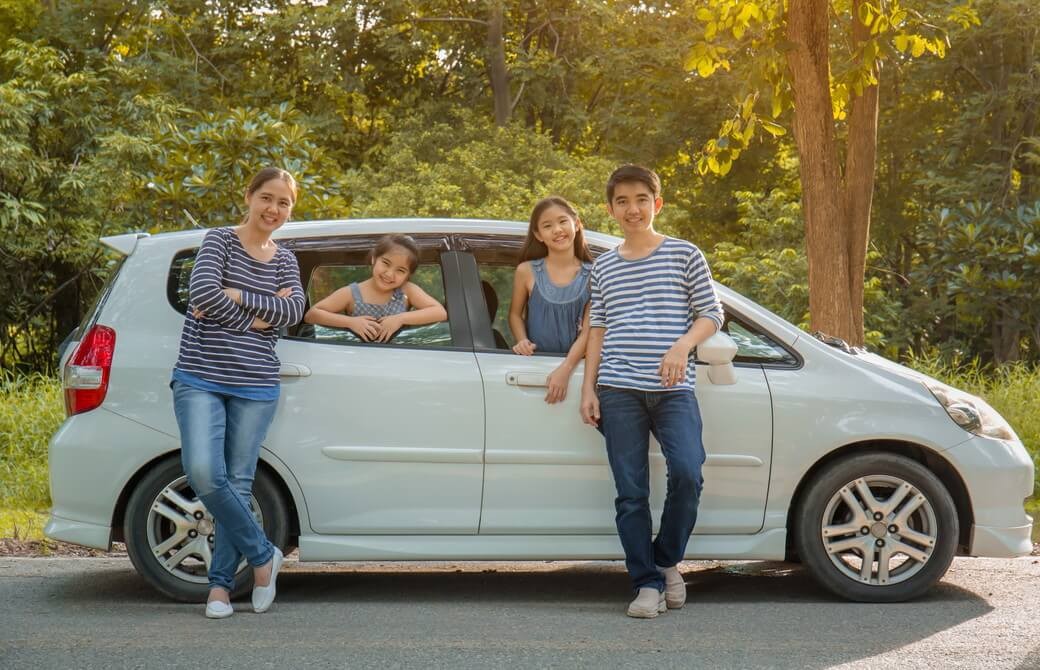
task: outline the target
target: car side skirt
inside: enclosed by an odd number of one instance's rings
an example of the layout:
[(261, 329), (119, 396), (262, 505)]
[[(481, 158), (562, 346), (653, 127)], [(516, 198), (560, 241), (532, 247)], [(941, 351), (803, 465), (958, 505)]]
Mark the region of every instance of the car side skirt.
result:
[[(309, 534), (299, 536), (300, 561), (419, 560), (613, 560), (625, 558), (617, 535), (450, 535), (323, 535)], [(785, 555), (786, 529), (772, 529), (753, 535), (694, 535), (688, 544), (685, 559), (783, 560)]]

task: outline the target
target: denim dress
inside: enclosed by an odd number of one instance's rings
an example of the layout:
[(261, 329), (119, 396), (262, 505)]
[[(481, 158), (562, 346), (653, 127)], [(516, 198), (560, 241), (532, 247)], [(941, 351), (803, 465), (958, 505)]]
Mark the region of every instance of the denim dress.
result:
[(592, 265), (584, 262), (575, 279), (565, 286), (558, 286), (551, 281), (545, 267), (545, 258), (530, 261), (534, 276), (534, 284), (527, 305), (527, 317), (526, 326), (528, 338), (536, 345), (536, 353), (567, 353), (577, 338), (585, 307), (590, 298), (589, 281)]

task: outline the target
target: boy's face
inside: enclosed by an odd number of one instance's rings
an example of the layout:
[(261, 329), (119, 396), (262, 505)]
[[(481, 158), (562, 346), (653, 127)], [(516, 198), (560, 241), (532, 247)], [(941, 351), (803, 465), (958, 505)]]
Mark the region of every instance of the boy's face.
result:
[(655, 198), (649, 187), (641, 182), (633, 181), (616, 184), (611, 202), (607, 204), (608, 213), (617, 221), (625, 235), (636, 234), (652, 230), (652, 226), (655, 215), (659, 212), (663, 204), (661, 197)]

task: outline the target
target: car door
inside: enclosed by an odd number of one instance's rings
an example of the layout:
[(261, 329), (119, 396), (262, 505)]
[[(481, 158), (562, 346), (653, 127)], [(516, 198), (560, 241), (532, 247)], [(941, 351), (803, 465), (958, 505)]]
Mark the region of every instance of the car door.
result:
[[(482, 386), (472, 347), (458, 276), (457, 254), (447, 251), (443, 238), (415, 236), (422, 250), (420, 266), (411, 279), (447, 305), (449, 322), (401, 331), (389, 344), (363, 343), (349, 331), (301, 324), (280, 341), (277, 351), (283, 366), (281, 405), (265, 444), (294, 473), (302, 489), (311, 530), (320, 534), (462, 534), (477, 533), (482, 485), (484, 424)], [(295, 242), (295, 249), (311, 305), (339, 287), (371, 276), (366, 254), (376, 244), (373, 236)]]
[[(558, 355), (517, 356), (501, 345), (513, 343), (506, 323), (517, 239), (484, 237), (467, 241), (479, 276), (466, 278), (468, 290), (474, 282), (493, 289), (497, 305), (486, 321), (473, 318), (474, 346), (483, 379), (487, 428), (484, 489), (480, 534), (507, 533), (611, 534), (615, 532), (613, 500), (616, 495), (600, 432), (580, 422), (579, 405), (583, 371), (581, 366), (574, 372), (565, 402), (553, 405), (545, 404), (545, 378), (563, 359)], [(707, 366), (697, 364), (697, 394), (704, 420), (705, 484), (695, 534), (729, 534), (754, 533), (762, 527), (771, 461), (772, 423), (770, 394), (761, 364), (744, 358), (736, 363), (737, 384), (725, 386), (712, 385), (706, 373)], [(656, 441), (651, 440), (652, 507), (657, 524), (665, 493), (665, 462)], [(502, 337), (487, 333), (496, 330)]]

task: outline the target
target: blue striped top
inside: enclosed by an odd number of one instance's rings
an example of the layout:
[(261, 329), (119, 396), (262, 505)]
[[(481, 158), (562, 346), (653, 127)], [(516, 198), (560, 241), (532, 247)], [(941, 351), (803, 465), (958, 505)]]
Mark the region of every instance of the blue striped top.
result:
[[(296, 258), (289, 250), (279, 247), (271, 261), (263, 262), (250, 257), (232, 228), (216, 228), (207, 232), (196, 257), (189, 284), (189, 303), (180, 341), (180, 349), (175, 368), (206, 381), (231, 387), (278, 387), (280, 364), (275, 352), (279, 328), (296, 324), (302, 319), (305, 301)], [(242, 292), (242, 305), (238, 305), (223, 292), (223, 288), (236, 288)], [(255, 316), (272, 326), (262, 331), (250, 328)], [(275, 297), (275, 292), (289, 286), (293, 291), (288, 298)], [(205, 313), (197, 320), (193, 314), (195, 307)]]
[(596, 258), (591, 277), (590, 326), (605, 329), (597, 383), (601, 385), (649, 391), (693, 390), (695, 380), (695, 370), (692, 356), (687, 367), (686, 381), (671, 387), (663, 387), (658, 369), (662, 358), (675, 341), (688, 332), (697, 317), (711, 318), (720, 330), (723, 324), (724, 312), (715, 292), (709, 267), (700, 249), (687, 241), (667, 237), (654, 251), (644, 258), (633, 260), (623, 258), (616, 248)]

